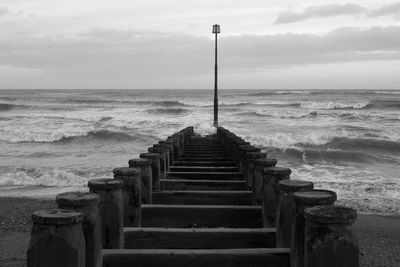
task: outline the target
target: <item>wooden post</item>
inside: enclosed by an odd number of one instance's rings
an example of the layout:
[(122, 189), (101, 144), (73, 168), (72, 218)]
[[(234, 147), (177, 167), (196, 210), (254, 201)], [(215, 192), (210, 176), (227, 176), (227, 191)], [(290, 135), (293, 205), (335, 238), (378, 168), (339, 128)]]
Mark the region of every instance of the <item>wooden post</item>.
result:
[(252, 197), (252, 201), (253, 205), (260, 205), (262, 202), (262, 196), (263, 176), (263, 172), (264, 168), (276, 167), (277, 161), (276, 159), (269, 158), (271, 159), (256, 159), (254, 162), (254, 173), (253, 178), (252, 193), (253, 191)]
[(138, 168), (121, 167), (113, 169), (114, 178), (123, 182), (122, 190), (124, 214), (124, 227), (141, 227), (141, 181), (142, 173), (140, 169)]
[(122, 181), (111, 179), (95, 179), (89, 181), (88, 185), (90, 192), (98, 194), (100, 198), (99, 204), (102, 224), (102, 249), (116, 249), (123, 248), (123, 204), (121, 187), (122, 189)]
[(156, 153), (160, 155), (160, 179), (166, 179), (166, 165), (167, 159), (165, 151), (162, 149), (161, 148), (149, 147), (148, 150), (151, 153)]
[(284, 180), (279, 182), (279, 200), (277, 212), (277, 219), (276, 223), (277, 233), (277, 247), (290, 247), (292, 230), (292, 220), (295, 213), (295, 205), (293, 193), (300, 191), (307, 191), (312, 190), (314, 186), (312, 182), (299, 180)]
[(357, 215), (354, 209), (344, 207), (327, 205), (329, 206), (318, 206), (310, 208), (305, 208), (304, 215), (306, 221), (305, 234), (305, 267), (317, 267), (321, 266), (328, 267), (359, 267), (359, 250), (357, 238), (353, 233), (351, 226), (356, 219)]
[(249, 152), (244, 156), (246, 157), (244, 163), (244, 177), (247, 182), (247, 187), (252, 190), (253, 182), (254, 170), (255, 166), (254, 161), (258, 159), (264, 159), (267, 157), (266, 153), (254, 152)]
[(141, 191), (142, 203), (147, 204), (151, 204), (152, 202), (152, 177), (151, 160), (147, 159), (137, 158), (133, 159), (130, 159), (128, 163), (130, 168), (137, 168), (141, 169), (142, 174), (141, 181)]
[(273, 167), (263, 169), (264, 176), (263, 177), (262, 209), (263, 219), (263, 223), (264, 227), (275, 227), (277, 211), (279, 199), (279, 182), (283, 180), (290, 180), (291, 168)]
[(101, 242), (101, 219), (99, 207), (99, 195), (92, 193), (68, 192), (66, 193), (58, 194), (56, 197), (57, 204), (60, 209), (73, 210), (77, 211), (82, 212), (83, 218), (82, 225), (86, 243), (86, 267), (102, 267)]
[(156, 153), (142, 153), (141, 155), (140, 153), (140, 158), (148, 159), (151, 161), (152, 175), (152, 179), (153, 190), (160, 190), (160, 155)]
[(27, 253), (27, 267), (70, 267), (74, 266), (79, 267), (85, 267), (85, 240), (82, 228), (82, 223), (83, 216), (81, 212), (58, 209), (51, 210), (41, 210), (32, 212), (32, 220), (33, 224), (29, 246)]
[(164, 147), (167, 147), (168, 149), (168, 158), (169, 160), (167, 166), (168, 164), (168, 169), (169, 171), (169, 166), (173, 166), (174, 164), (174, 153), (173, 142), (171, 141), (159, 141), (159, 144)]
[(291, 261), (294, 267), (304, 267), (304, 245), (305, 239), (304, 234), (305, 230), (304, 209), (308, 207), (312, 207), (318, 205), (332, 205), (336, 201), (337, 197), (336, 193), (332, 191), (326, 190), (311, 190), (313, 191), (295, 192), (294, 194), (295, 206), (296, 204), (295, 212), (295, 216), (293, 216), (292, 225), (291, 255)]

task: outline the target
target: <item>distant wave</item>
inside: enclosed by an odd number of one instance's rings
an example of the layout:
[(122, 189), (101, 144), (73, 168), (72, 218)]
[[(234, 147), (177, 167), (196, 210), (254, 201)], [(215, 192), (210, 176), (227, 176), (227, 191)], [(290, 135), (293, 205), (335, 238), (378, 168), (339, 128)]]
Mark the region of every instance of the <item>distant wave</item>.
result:
[(134, 103), (146, 105), (150, 105), (166, 107), (182, 106), (186, 106), (187, 105), (178, 101), (137, 101)]
[(380, 109), (400, 109), (400, 99), (395, 99), (391, 100), (375, 100), (371, 101), (367, 107), (369, 109), (375, 109), (373, 108)]
[(372, 152), (376, 152), (380, 151), (397, 155), (400, 155), (400, 142), (389, 140), (385, 140), (370, 138), (357, 138), (339, 137), (335, 137), (330, 141), (325, 144), (319, 145), (300, 144), (296, 144), (296, 146), (305, 147), (305, 148), (309, 147), (320, 150), (325, 149), (337, 149), (345, 151), (351, 151)]
[(189, 110), (188, 109), (178, 108), (159, 108), (155, 109), (151, 109), (145, 111), (148, 113), (153, 114), (172, 114), (176, 115), (183, 114), (189, 112)]
[[(136, 101), (135, 103), (139, 104), (150, 105), (161, 107), (181, 107), (186, 106), (205, 107), (211, 107), (213, 106), (213, 102), (207, 101)], [(227, 102), (221, 101), (220, 103), (219, 101), (219, 106), (240, 106), (247, 105), (250, 103), (248, 102)]]
[(112, 131), (103, 129), (103, 130), (83, 132), (79, 132), (71, 134), (65, 133), (42, 134), (38, 133), (24, 133), (20, 135), (0, 135), (1, 140), (13, 143), (27, 143), (31, 142), (36, 143), (59, 143), (61, 144), (66, 143), (81, 142), (93, 140), (98, 140), (103, 141), (107, 140), (114, 141), (127, 141), (144, 140), (146, 137), (139, 134), (134, 136), (132, 136), (127, 133), (116, 131)]
[(104, 99), (92, 99), (78, 98), (74, 98), (72, 99), (68, 99), (65, 101), (70, 103), (85, 104), (103, 104), (117, 102), (119, 101)]
[(0, 111), (7, 111), (18, 108), (24, 108), (27, 106), (21, 105), (12, 104), (4, 103), (0, 103)]
[(76, 136), (62, 137), (62, 138), (58, 140), (54, 140), (53, 142), (63, 143), (67, 143), (72, 142), (83, 140), (106, 140), (127, 141), (131, 141), (136, 139), (136, 138), (126, 133), (106, 130), (101, 130), (97, 131), (93, 131), (89, 132), (85, 135), (80, 136)]
[(370, 104), (369, 102), (351, 103), (330, 102), (302, 102), (301, 104), (300, 102), (300, 107), (310, 109), (316, 109), (337, 110), (344, 110), (359, 109), (363, 109), (368, 108)]

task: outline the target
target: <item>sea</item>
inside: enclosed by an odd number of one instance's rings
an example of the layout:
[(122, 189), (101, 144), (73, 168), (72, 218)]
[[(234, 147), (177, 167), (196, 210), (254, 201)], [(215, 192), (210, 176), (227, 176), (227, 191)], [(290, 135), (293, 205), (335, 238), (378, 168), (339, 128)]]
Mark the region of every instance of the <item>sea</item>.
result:
[[(213, 133), (213, 90), (0, 90), (0, 197), (19, 197), (50, 198), (61, 192), (73, 190), (85, 191), (88, 180), (98, 178), (112, 178), (112, 168), (127, 166), (127, 161), (146, 151), (148, 147), (187, 126), (194, 126), (197, 133), (204, 135)], [(219, 90), (219, 124), (259, 147), (271, 157), (278, 159), (278, 165), (292, 169), (292, 178), (313, 181), (316, 187), (337, 191), (339, 204), (355, 208), (361, 213), (393, 215), (400, 215), (400, 90)]]

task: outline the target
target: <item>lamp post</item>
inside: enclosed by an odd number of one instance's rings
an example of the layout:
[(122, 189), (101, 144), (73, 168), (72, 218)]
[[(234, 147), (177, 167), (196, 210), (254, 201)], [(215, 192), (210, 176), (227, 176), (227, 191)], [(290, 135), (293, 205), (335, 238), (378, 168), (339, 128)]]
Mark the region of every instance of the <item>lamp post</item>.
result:
[(216, 24), (212, 26), (214, 27), (213, 28), (212, 33), (216, 34), (215, 35), (215, 65), (214, 84), (214, 126), (218, 126), (218, 74), (217, 55), (217, 36), (220, 32), (220, 25)]

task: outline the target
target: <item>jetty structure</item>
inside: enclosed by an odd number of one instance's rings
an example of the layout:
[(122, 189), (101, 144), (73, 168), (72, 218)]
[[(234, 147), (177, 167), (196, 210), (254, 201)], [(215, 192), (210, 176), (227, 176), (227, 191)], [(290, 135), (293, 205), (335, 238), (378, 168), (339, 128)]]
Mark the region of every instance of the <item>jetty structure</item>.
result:
[(359, 249), (357, 240), (352, 231), (352, 225), (356, 219), (356, 213), (353, 209), (335, 205), (336, 193), (328, 190), (316, 189), (312, 182), (299, 180), (291, 176), (291, 170), (279, 165), (276, 159), (269, 157), (258, 148), (225, 128), (218, 126), (217, 69), (217, 36), (220, 32), (219, 24), (212, 27), (215, 34), (215, 61), (214, 116), (215, 134), (204, 136), (196, 134), (193, 127), (187, 127), (150, 147), (137, 158), (127, 159), (127, 165), (115, 168), (109, 179), (97, 179), (88, 181), (89, 193), (70, 192), (56, 195), (57, 209), (34, 211), (32, 215), (32, 230), (27, 256), (27, 267), (205, 267), (359, 267)]
[(65, 266), (81, 267), (86, 266), (128, 267), (132, 266), (235, 266), (268, 267), (273, 266), (354, 267), (359, 266), (359, 248), (351, 227), (356, 218), (356, 212), (352, 209), (335, 205), (336, 192), (314, 188), (312, 182), (297, 180), (291, 176), (291, 170), (277, 164), (277, 160), (270, 158), (258, 148), (223, 127), (217, 127), (217, 134), (202, 137), (194, 133), (193, 127), (188, 127), (148, 148), (148, 152), (140, 154), (139, 158), (127, 159), (127, 165), (113, 169), (114, 178), (89, 180), (87, 193), (74, 192), (59, 194), (56, 198), (58, 209), (34, 211), (32, 215), (33, 226), (27, 256), (28, 267)]

